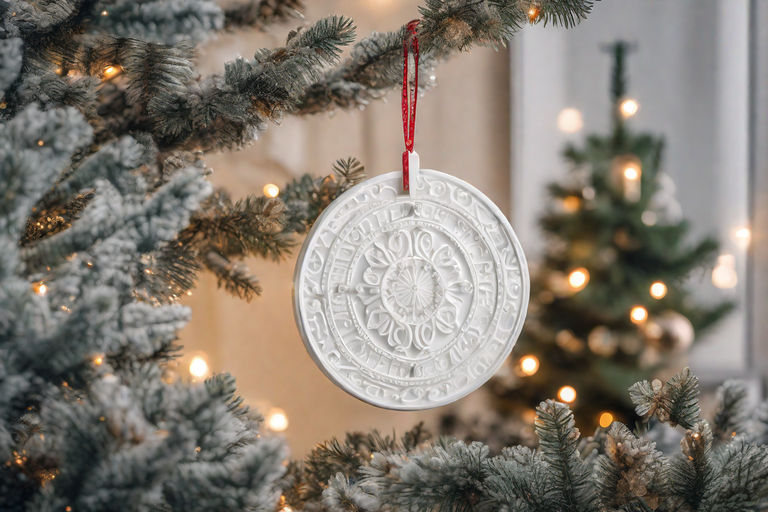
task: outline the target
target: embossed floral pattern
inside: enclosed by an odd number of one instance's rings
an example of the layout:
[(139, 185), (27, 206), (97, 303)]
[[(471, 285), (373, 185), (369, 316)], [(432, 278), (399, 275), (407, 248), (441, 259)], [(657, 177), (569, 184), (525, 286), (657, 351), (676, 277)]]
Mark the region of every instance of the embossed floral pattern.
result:
[(367, 286), (361, 288), (360, 298), (365, 305), (365, 326), (371, 331), (379, 335), (394, 352), (413, 356), (431, 349), (438, 334), (448, 335), (456, 332), (460, 326), (461, 304), (471, 296), (473, 287), (462, 268), (460, 254), (456, 248), (436, 234), (422, 227), (417, 227), (410, 229), (402, 229), (385, 233), (364, 251), (363, 258), (367, 266), (363, 273), (363, 281)]
[(477, 388), (501, 366), (509, 354), (522, 327), (528, 296), (528, 280), (523, 252), (506, 218), (483, 194), (462, 181), (436, 171), (421, 168), (419, 179), (411, 184), (412, 195), (402, 194), (402, 173), (383, 174), (367, 180), (335, 200), (313, 226), (298, 261), (294, 295), (297, 319), (306, 348), (321, 368), (339, 386), (360, 399), (378, 406), (401, 410), (416, 410), (448, 404)]

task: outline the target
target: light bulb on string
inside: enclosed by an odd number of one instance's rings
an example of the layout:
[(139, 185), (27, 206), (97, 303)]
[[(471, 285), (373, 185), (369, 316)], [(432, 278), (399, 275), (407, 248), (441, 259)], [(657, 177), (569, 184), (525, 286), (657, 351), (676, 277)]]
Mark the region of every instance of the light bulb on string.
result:
[(751, 241), (751, 231), (749, 227), (744, 226), (739, 228), (735, 229), (733, 233), (733, 237), (740, 249), (746, 249), (749, 245)]
[(538, 371), (540, 364), (538, 358), (532, 355), (526, 355), (520, 359), (520, 369), (521, 373), (525, 376), (530, 376), (534, 375)]
[(661, 281), (657, 281), (652, 283), (650, 287), (649, 292), (652, 298), (659, 300), (665, 297), (667, 293), (668, 289), (666, 285)]
[(635, 202), (639, 200), (642, 192), (641, 188), (642, 166), (641, 160), (635, 154), (626, 154), (615, 157), (612, 166), (611, 181), (618, 191), (622, 192), (626, 200), (631, 202)]
[(589, 281), (590, 276), (588, 270), (582, 267), (573, 270), (569, 273), (568, 278), (568, 284), (571, 290), (577, 292), (581, 290), (586, 286)]
[(119, 66), (107, 65), (103, 70), (103, 76), (105, 80), (109, 80), (121, 72)]
[(572, 108), (565, 108), (558, 114), (557, 121), (557, 125), (559, 130), (565, 133), (575, 133), (580, 131), (583, 127), (583, 121), (582, 114), (578, 109)]
[(190, 375), (197, 380), (205, 378), (210, 374), (210, 370), (209, 365), (205, 357), (201, 355), (195, 355), (190, 361), (188, 368)]
[(291, 506), (287, 504), (286, 498), (283, 494), (282, 496), (281, 494), (279, 504), (278, 506), (280, 507), (279, 512), (294, 512), (294, 510)]
[(277, 197), (281, 191), (277, 185), (269, 183), (263, 186), (263, 193), (266, 197), (273, 198)]
[(610, 427), (614, 420), (614, 415), (606, 410), (599, 415), (598, 419), (599, 427), (606, 428)]
[(573, 403), (576, 399), (577, 393), (574, 387), (568, 385), (561, 387), (558, 391), (557, 395), (560, 400), (565, 403)]
[(533, 4), (531, 4), (528, 9), (526, 14), (530, 23), (534, 23), (538, 18), (540, 14), (540, 9), (537, 5)]
[(35, 283), (33, 283), (32, 288), (34, 292), (35, 293), (40, 296), (45, 296), (48, 290), (48, 288), (44, 281), (39, 281)]
[(285, 431), (288, 427), (289, 423), (288, 418), (284, 410), (277, 408), (272, 408), (269, 412), (266, 418), (266, 427), (275, 432), (281, 432)]
[(727, 289), (734, 288), (738, 283), (738, 276), (735, 269), (735, 257), (730, 254), (725, 254), (718, 256), (717, 264), (713, 269), (711, 278), (714, 286), (721, 289)]
[(632, 323), (639, 324), (643, 323), (647, 320), (648, 316), (648, 312), (646, 308), (640, 305), (635, 305), (637, 306), (632, 307), (630, 311), (630, 319)]
[(563, 198), (562, 201), (563, 210), (568, 213), (572, 213), (577, 212), (581, 205), (581, 200), (578, 196), (570, 195)]
[(103, 364), (104, 360), (104, 355), (102, 354), (96, 354), (92, 359), (93, 364), (97, 366), (101, 366)]
[(627, 98), (620, 102), (619, 110), (623, 118), (628, 118), (633, 117), (639, 110), (639, 104), (636, 99), (631, 98)]
[(639, 180), (641, 174), (641, 170), (639, 165), (634, 162), (629, 162), (624, 168), (623, 173), (626, 180), (630, 181), (634, 181)]

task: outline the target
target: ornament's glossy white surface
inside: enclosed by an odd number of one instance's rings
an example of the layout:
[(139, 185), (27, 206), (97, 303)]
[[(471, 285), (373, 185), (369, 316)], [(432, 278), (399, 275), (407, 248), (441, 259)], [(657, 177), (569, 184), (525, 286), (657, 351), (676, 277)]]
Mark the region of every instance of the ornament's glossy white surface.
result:
[(477, 189), (457, 178), (432, 170), (420, 170), (409, 194), (402, 194), (400, 171), (381, 175), (360, 183), (336, 199), (317, 220), (306, 239), (297, 263), (294, 282), (294, 302), (296, 319), (307, 350), (324, 373), (340, 387), (360, 399), (380, 407), (402, 410), (426, 409), (452, 403), (478, 388), (494, 374), (509, 354), (522, 328), (529, 297), (529, 279), (524, 253), (510, 225), (498, 208)]

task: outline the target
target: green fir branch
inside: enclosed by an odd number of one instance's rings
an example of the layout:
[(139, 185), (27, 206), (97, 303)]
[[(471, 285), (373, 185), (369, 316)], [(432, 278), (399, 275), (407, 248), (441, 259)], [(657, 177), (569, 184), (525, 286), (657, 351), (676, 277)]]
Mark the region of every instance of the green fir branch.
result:
[(595, 495), (589, 484), (590, 469), (581, 459), (578, 450), (580, 434), (575, 425), (572, 411), (564, 404), (552, 400), (548, 400), (538, 405), (535, 427), (542, 459), (549, 467), (548, 478), (553, 493), (557, 509), (566, 512), (577, 512), (593, 510)]
[(635, 405), (637, 414), (647, 421), (654, 417), (673, 426), (679, 425), (687, 429), (692, 428), (698, 423), (700, 416), (698, 379), (693, 375), (689, 368), (685, 368), (663, 384), (658, 378), (651, 382), (645, 381), (639, 382), (632, 386), (629, 391), (630, 397)]

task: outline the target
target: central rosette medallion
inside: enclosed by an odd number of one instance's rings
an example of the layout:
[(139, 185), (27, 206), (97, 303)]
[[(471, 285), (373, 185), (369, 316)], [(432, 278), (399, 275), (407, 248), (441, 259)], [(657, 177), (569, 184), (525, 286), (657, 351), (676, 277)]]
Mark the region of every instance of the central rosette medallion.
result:
[(365, 286), (359, 288), (359, 297), (364, 306), (365, 327), (391, 351), (406, 357), (417, 357), (437, 348), (436, 341), (457, 334), (461, 325), (462, 317), (467, 311), (466, 302), (470, 299), (473, 289), (467, 263), (459, 248), (444, 234), (426, 227), (419, 226), (385, 232), (363, 251), (361, 262), (365, 266), (362, 276)]
[(406, 324), (420, 324), (429, 320), (434, 315), (444, 298), (444, 290), (441, 277), (433, 264), (423, 258), (413, 257), (393, 263), (384, 274), (381, 287), (381, 299), (384, 306), (397, 321)]

